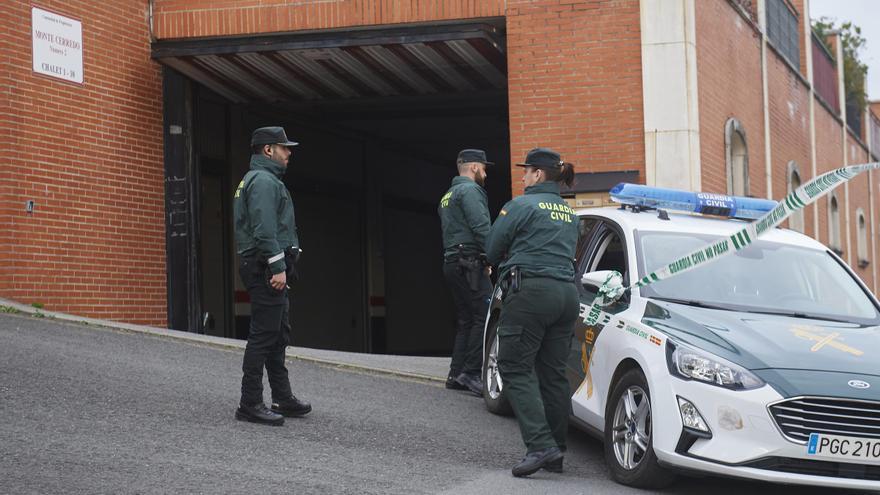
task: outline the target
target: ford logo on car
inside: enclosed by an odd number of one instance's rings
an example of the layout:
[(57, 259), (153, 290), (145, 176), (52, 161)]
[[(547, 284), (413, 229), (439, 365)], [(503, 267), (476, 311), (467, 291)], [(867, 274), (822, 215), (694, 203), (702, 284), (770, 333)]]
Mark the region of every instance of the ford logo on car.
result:
[(860, 380), (852, 380), (848, 381), (848, 386), (858, 389), (866, 389), (870, 387), (870, 384), (864, 381)]

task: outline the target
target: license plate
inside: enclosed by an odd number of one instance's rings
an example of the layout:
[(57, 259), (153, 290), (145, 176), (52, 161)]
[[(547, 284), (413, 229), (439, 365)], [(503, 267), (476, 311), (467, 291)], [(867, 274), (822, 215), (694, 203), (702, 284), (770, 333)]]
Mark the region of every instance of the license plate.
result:
[(880, 439), (868, 439), (864, 438), (811, 433), (807, 446), (807, 455), (812, 456), (838, 460), (844, 462), (849, 462), (865, 464), (880, 464)]

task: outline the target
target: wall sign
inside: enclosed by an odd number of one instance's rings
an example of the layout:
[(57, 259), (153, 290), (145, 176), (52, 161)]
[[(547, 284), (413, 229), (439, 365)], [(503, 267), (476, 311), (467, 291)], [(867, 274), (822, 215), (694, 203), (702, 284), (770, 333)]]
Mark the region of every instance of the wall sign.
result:
[(83, 60), (82, 25), (80, 21), (69, 18), (34, 7), (32, 12), (33, 72), (83, 84)]

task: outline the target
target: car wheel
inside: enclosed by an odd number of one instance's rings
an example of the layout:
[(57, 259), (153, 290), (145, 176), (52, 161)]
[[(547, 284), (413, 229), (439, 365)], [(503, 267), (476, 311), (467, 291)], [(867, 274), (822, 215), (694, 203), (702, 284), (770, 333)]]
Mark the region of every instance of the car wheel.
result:
[(641, 488), (662, 488), (672, 483), (676, 476), (659, 466), (652, 447), (653, 439), (652, 433), (653, 421), (649, 388), (645, 377), (640, 369), (632, 369), (621, 376), (614, 386), (606, 407), (604, 441), (605, 458), (614, 479), (621, 484)]
[(498, 366), (498, 339), (497, 332), (499, 319), (496, 317), (490, 323), (487, 334), (487, 339), (484, 348), (485, 352), (483, 362), (482, 374), (483, 380), (483, 396), (487, 409), (491, 412), (498, 415), (511, 416), (513, 413), (511, 406), (503, 394), (503, 385)]

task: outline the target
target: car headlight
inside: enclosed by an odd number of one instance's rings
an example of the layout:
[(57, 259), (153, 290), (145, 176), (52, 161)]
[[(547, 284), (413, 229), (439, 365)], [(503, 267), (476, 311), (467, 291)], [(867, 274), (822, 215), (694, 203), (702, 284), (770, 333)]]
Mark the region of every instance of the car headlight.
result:
[(765, 384), (762, 380), (745, 368), (705, 351), (675, 343), (667, 339), (667, 363), (671, 374), (687, 380), (694, 380), (734, 390), (746, 390), (758, 388)]

